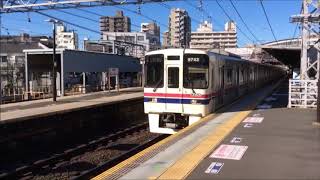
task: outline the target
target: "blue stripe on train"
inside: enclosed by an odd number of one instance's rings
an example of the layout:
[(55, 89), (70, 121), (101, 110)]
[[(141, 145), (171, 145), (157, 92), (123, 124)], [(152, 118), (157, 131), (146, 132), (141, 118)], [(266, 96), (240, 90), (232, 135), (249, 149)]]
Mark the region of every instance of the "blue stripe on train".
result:
[[(157, 99), (157, 103), (165, 103), (182, 104), (191, 104), (192, 99), (178, 99), (162, 98), (155, 98)], [(209, 104), (210, 100), (211, 99), (204, 99), (198, 100), (200, 99), (195, 99), (197, 102), (197, 104), (201, 104), (205, 105)], [(144, 102), (151, 102), (153, 98), (149, 98), (145, 97), (144, 100)]]

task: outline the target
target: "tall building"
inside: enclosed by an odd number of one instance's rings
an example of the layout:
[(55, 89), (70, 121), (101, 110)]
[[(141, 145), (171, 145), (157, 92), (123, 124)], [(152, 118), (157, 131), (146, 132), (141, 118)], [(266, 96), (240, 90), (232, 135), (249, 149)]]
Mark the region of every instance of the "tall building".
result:
[(191, 20), (186, 10), (178, 8), (171, 9), (171, 10), (169, 18), (169, 25), (168, 40), (169, 44), (168, 45), (172, 47), (187, 47), (189, 46), (191, 30)]
[(78, 34), (73, 31), (68, 31), (64, 25), (58, 25), (56, 28), (56, 40), (57, 46), (58, 48), (73, 49), (78, 49)]
[[(139, 58), (143, 58), (145, 53), (145, 52), (159, 49), (160, 47), (160, 41), (155, 35), (143, 32), (104, 32), (102, 38), (101, 43), (95, 45), (95, 46), (99, 45), (100, 46), (103, 45), (101, 50), (102, 49), (106, 50), (103, 52), (112, 53), (113, 53), (121, 55), (126, 55), (133, 56)], [(103, 44), (107, 47), (103, 47), (104, 45)]]
[(169, 31), (165, 31), (163, 34), (163, 38), (162, 47), (165, 48), (170, 47), (169, 35)]
[(237, 46), (237, 37), (236, 26), (234, 22), (230, 21), (225, 24), (225, 28), (224, 31), (213, 31), (213, 27), (211, 23), (205, 21), (199, 25), (199, 27), (196, 32), (191, 32), (191, 37), (190, 48), (197, 49), (205, 49), (203, 50), (222, 48), (222, 49), (229, 48), (236, 48)]
[(149, 34), (148, 38), (149, 37), (151, 38), (150, 41), (156, 43), (155, 46), (159, 47), (161, 46), (160, 39), (160, 27), (154, 22), (150, 23), (141, 23), (141, 32)]
[(131, 32), (131, 21), (129, 17), (123, 15), (123, 11), (117, 11), (116, 14), (116, 16), (104, 16), (100, 17), (100, 29), (102, 35), (103, 33), (104, 32)]
[(143, 32), (155, 35), (155, 36), (159, 36), (160, 38), (160, 27), (154, 22), (150, 23), (141, 23), (141, 32)]

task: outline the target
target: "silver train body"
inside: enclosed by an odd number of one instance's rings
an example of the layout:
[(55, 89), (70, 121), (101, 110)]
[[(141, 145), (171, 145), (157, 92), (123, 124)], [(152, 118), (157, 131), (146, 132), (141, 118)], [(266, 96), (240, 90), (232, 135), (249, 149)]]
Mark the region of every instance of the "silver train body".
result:
[(269, 82), (278, 78), (283, 74), (283, 70), (277, 67), (250, 62), (242, 59), (236, 56), (228, 56), (211, 52), (189, 49), (164, 49), (150, 52), (146, 54), (145, 63), (144, 111), (148, 116), (150, 131), (156, 133), (172, 134), (185, 127), (197, 121), (221, 107), (230, 103), (241, 96), (252, 90), (260, 87)]

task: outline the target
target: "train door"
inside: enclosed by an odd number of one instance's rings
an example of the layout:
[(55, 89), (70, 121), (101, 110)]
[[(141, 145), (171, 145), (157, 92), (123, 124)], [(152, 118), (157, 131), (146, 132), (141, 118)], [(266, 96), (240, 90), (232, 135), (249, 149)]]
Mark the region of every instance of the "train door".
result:
[(224, 70), (224, 66), (223, 66), (219, 68), (219, 79), (220, 77), (219, 82), (219, 88), (218, 92), (219, 90), (218, 97), (218, 104), (222, 104), (221, 105), (223, 104), (224, 88), (224, 74), (225, 76)]
[(165, 107), (167, 112), (183, 112), (182, 101), (182, 92), (180, 76), (180, 69), (178, 65), (167, 65), (166, 68), (166, 75), (167, 83), (165, 91), (166, 97)]
[(240, 66), (238, 65), (236, 65), (236, 88), (235, 89), (236, 93), (236, 97), (240, 96), (239, 95), (240, 83)]

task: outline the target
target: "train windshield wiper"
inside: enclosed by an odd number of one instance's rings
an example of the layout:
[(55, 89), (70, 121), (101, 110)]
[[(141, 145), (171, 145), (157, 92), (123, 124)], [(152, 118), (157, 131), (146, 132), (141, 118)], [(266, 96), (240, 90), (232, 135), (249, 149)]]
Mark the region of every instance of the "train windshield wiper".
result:
[(158, 88), (160, 85), (162, 81), (162, 79), (160, 79), (157, 83), (154, 89), (153, 90), (154, 93)]
[(194, 85), (193, 81), (188, 80), (190, 81), (188, 82), (191, 82), (191, 87), (193, 94), (197, 94), (196, 93), (194, 89)]

